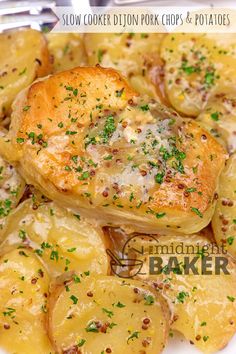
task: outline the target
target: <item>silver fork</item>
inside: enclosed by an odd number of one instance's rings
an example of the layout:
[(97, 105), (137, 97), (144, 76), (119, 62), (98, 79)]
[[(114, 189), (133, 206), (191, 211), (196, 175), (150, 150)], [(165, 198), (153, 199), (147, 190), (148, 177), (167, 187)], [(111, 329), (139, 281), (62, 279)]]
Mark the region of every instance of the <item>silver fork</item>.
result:
[(55, 24), (57, 19), (55, 15), (52, 10), (55, 5), (56, 5), (56, 1), (52, 0), (22, 1), (0, 0), (0, 32), (20, 27), (29, 27), (40, 30), (46, 27), (46, 26), (50, 28)]

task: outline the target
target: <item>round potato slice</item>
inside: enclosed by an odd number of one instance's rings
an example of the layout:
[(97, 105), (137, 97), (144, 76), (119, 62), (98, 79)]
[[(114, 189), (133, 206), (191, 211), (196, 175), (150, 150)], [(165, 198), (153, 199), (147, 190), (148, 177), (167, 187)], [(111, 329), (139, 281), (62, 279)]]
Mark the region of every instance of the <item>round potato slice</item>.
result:
[(107, 274), (108, 264), (103, 237), (102, 231), (100, 227), (92, 226), (88, 222), (81, 220), (79, 215), (74, 215), (68, 211), (58, 207), (53, 203), (42, 204), (37, 206), (29, 199), (24, 202), (8, 217), (5, 225), (1, 233), (1, 238), (3, 241), (1, 245), (1, 253), (3, 253), (14, 245), (20, 245), (24, 247), (31, 247), (37, 255), (41, 258), (51, 275), (56, 276), (61, 274), (66, 271), (89, 271), (97, 273)]
[(8, 353), (23, 354), (33, 354), (52, 353), (51, 345), (46, 333), (45, 319), (46, 315), (46, 304), (48, 293), (49, 278), (46, 270), (36, 256), (29, 250), (18, 249), (5, 254), (0, 260), (0, 291), (1, 295), (0, 310), (0, 347)]
[(220, 182), (219, 197), (216, 206), (215, 212), (212, 221), (212, 225), (214, 234), (216, 241), (220, 244), (223, 242), (228, 251), (235, 257), (236, 255), (236, 154), (233, 154), (227, 162), (226, 167), (223, 172), (220, 178)]
[(17, 205), (23, 194), (25, 186), (25, 183), (21, 176), (19, 175), (14, 167), (7, 162), (0, 156), (0, 219), (6, 217), (13, 208)]
[(128, 33), (119, 34), (109, 33), (91, 33), (85, 35), (85, 46), (88, 57), (88, 63), (91, 65), (99, 64), (105, 67), (112, 67), (120, 71), (123, 75), (127, 77), (132, 87), (138, 92), (142, 94), (146, 94), (152, 97), (167, 103), (164, 93), (164, 90), (162, 72), (163, 63), (160, 58), (160, 44), (164, 35), (159, 33)]
[(226, 253), (224, 248), (211, 243), (208, 239), (200, 235), (192, 235), (187, 237), (181, 236), (164, 236), (157, 238), (149, 236), (137, 236), (128, 241), (124, 249), (124, 254), (136, 253), (137, 258), (145, 262), (142, 268), (138, 273), (136, 268), (130, 273), (141, 279), (145, 280), (166, 298), (172, 311), (172, 321), (171, 328), (180, 332), (199, 349), (205, 353), (212, 353), (224, 348), (236, 331), (236, 266)]
[(89, 277), (84, 277), (70, 283), (55, 290), (51, 295), (49, 310), (49, 333), (57, 353), (151, 353), (156, 354), (161, 352), (165, 345), (167, 331), (168, 327), (165, 315), (161, 304), (150, 289), (145, 285), (138, 281), (130, 280), (127, 282), (118, 278), (106, 276)]
[(87, 62), (87, 58), (83, 42), (83, 38), (81, 34), (71, 33), (47, 33), (48, 45), (49, 51), (53, 58), (53, 72), (57, 72), (71, 69), (77, 66), (84, 66)]
[(51, 69), (50, 56), (47, 47), (47, 43), (43, 34), (35, 30), (29, 29), (25, 30), (20, 30), (12, 31), (8, 33), (0, 34), (1, 49), (0, 54), (0, 118), (5, 116), (10, 111), (11, 105), (17, 93), (30, 84), (38, 77), (44, 76), (50, 73)]
[(187, 116), (197, 116), (204, 107), (210, 96), (214, 93), (216, 89), (223, 85), (228, 86), (234, 86), (236, 81), (236, 56), (235, 54), (236, 42), (234, 34), (218, 34), (213, 35), (205, 34), (179, 34), (170, 34), (165, 37), (162, 43), (161, 50), (161, 57), (165, 62), (164, 71), (165, 77), (165, 90), (169, 100), (173, 107), (181, 113)]
[(206, 106), (199, 116), (198, 116), (197, 120), (202, 123), (205, 128), (218, 140), (228, 149), (229, 153), (232, 153), (236, 151), (236, 141), (235, 137), (236, 133), (236, 90), (232, 87), (222, 88), (209, 99)]

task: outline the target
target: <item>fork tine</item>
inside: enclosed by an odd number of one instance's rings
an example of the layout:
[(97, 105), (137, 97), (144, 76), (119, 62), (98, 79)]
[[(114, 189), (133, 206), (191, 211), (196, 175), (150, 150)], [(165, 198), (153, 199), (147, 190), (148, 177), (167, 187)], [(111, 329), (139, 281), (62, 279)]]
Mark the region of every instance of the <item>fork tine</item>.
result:
[(51, 0), (42, 0), (40, 1), (1, 1), (0, 4), (0, 15), (6, 15), (19, 13), (30, 12), (33, 10), (35, 10), (39, 13), (47, 9), (52, 9), (55, 5), (55, 1)]
[(52, 12), (52, 8), (56, 5), (54, 0), (27, 1), (12, 1), (0, 0), (0, 33), (12, 29), (22, 27), (29, 27), (40, 30), (45, 25), (51, 27), (55, 24), (57, 19), (56, 15)]
[(29, 27), (40, 30), (43, 26), (47, 25), (47, 26), (51, 27), (55, 24), (57, 19), (55, 15), (52, 13), (41, 13), (43, 14), (35, 15), (14, 15), (2, 16), (2, 19), (0, 25), (0, 33), (8, 30), (17, 28), (22, 27)]

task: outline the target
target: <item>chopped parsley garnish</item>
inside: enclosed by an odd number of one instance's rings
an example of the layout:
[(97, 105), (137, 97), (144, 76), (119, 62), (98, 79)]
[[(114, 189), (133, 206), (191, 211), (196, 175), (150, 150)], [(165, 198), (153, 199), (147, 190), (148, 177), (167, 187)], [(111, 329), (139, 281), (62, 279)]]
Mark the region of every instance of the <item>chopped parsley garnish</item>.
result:
[(59, 128), (63, 128), (64, 125), (61, 121), (58, 125)]
[(113, 304), (113, 306), (115, 306), (119, 308), (123, 308), (127, 306), (125, 305), (119, 301), (118, 302)]
[(143, 111), (149, 111), (149, 105), (148, 104), (140, 106), (140, 109)]
[(102, 138), (104, 143), (107, 143), (109, 138), (116, 129), (115, 124), (114, 117), (111, 115), (106, 118), (106, 122), (105, 123), (103, 132), (101, 134), (101, 138)]
[(80, 180), (84, 180), (88, 179), (90, 175), (88, 171), (84, 171), (78, 178)]
[(73, 135), (77, 134), (77, 131), (66, 131), (66, 135)]
[(200, 212), (198, 208), (192, 207), (191, 208), (192, 213), (193, 212), (201, 218), (203, 218), (203, 214)]
[(86, 342), (86, 340), (84, 339), (80, 339), (77, 345), (79, 346), (77, 347), (82, 347)]
[(104, 51), (102, 49), (98, 49), (97, 58), (98, 56), (98, 63), (101, 63), (102, 62), (103, 54), (104, 56)]
[(17, 143), (22, 143), (26, 140), (23, 138), (18, 138), (16, 139)]
[(73, 278), (74, 282), (76, 283), (80, 283), (81, 281), (79, 277), (75, 274), (74, 273)]
[(206, 342), (209, 338), (209, 336), (203, 336), (203, 341)]
[(113, 115), (110, 115), (106, 117), (106, 118), (103, 129), (99, 134), (98, 136), (94, 136), (90, 137), (88, 134), (85, 138), (85, 147), (86, 149), (89, 144), (96, 145), (97, 143), (101, 144), (105, 144), (108, 143), (109, 139), (115, 131), (116, 130), (115, 121)]
[(76, 87), (73, 91), (73, 95), (76, 97), (78, 94), (78, 89)]
[(166, 214), (167, 213), (163, 212), (161, 213), (156, 213), (155, 215), (157, 219), (164, 217)]
[(181, 293), (180, 291), (176, 298), (178, 302), (183, 304), (186, 297), (187, 297), (190, 295), (186, 292), (182, 291)]
[(51, 207), (50, 209), (50, 215), (53, 216), (54, 215), (54, 211)]
[(5, 199), (4, 201), (0, 201), (0, 217), (3, 217), (8, 215), (11, 210), (11, 205), (12, 203), (10, 199)]
[(147, 214), (151, 214), (156, 216), (157, 219), (164, 217), (166, 214), (165, 212), (159, 213), (157, 213), (153, 210), (149, 208), (148, 209), (146, 212)]
[(41, 257), (43, 255), (43, 251), (40, 249), (36, 249), (34, 252), (39, 256)]
[(215, 112), (211, 114), (211, 116), (212, 120), (217, 121), (219, 120), (219, 115), (220, 113), (219, 112)]
[(106, 315), (110, 318), (115, 314), (113, 312), (104, 308), (102, 308), (102, 311), (106, 314), (108, 314)]
[(72, 295), (70, 297), (71, 301), (72, 299), (73, 304), (77, 304), (78, 300), (78, 298), (76, 296)]
[(47, 313), (47, 309), (46, 305), (41, 305), (41, 310), (43, 313)]
[(7, 311), (4, 311), (3, 314), (5, 316), (11, 316), (15, 311), (16, 313), (16, 310), (12, 308), (8, 307), (7, 308), (6, 307)]
[(197, 189), (193, 187), (191, 188), (187, 188), (186, 191), (188, 193), (196, 192)]
[(235, 300), (235, 297), (231, 296), (227, 296), (227, 299), (232, 302), (236, 301)]
[(97, 141), (96, 143), (96, 139), (97, 138), (93, 137), (86, 136), (85, 141), (85, 148), (87, 148), (87, 146), (91, 144), (92, 145), (96, 145)]
[(19, 77), (20, 76), (26, 73), (27, 68), (26, 67), (19, 73)]
[(108, 155), (104, 157), (104, 160), (112, 160), (113, 156), (114, 155)]
[(204, 83), (209, 87), (213, 85), (214, 85), (215, 79), (215, 71), (209, 71), (207, 72), (206, 73), (204, 79)]
[(181, 69), (188, 75), (195, 73), (197, 73), (201, 71), (200, 67), (196, 66), (188, 66), (187, 63), (188, 65), (187, 61), (183, 61), (182, 64)]
[(156, 183), (161, 184), (163, 183), (163, 181), (165, 174), (164, 172), (160, 172), (162, 173), (158, 173), (155, 175), (155, 179)]
[(51, 253), (50, 258), (51, 260), (55, 260), (58, 261), (59, 258), (58, 251), (54, 251), (54, 249)]
[(130, 340), (134, 341), (132, 340), (137, 339), (139, 338), (139, 333), (141, 332), (136, 331), (134, 332), (128, 337), (127, 342), (127, 344)]
[(110, 323), (108, 327), (111, 329), (116, 326), (117, 326), (117, 324), (113, 322), (111, 323)]
[(23, 107), (23, 111), (28, 111), (29, 110), (31, 106), (28, 105)]
[(153, 305), (155, 301), (154, 297), (151, 295), (145, 295), (144, 300), (145, 298), (145, 305)]
[(78, 155), (75, 155), (71, 157), (71, 159), (76, 165), (78, 162)]
[(18, 237), (22, 239), (22, 241), (24, 241), (26, 240), (26, 232), (23, 230), (19, 230), (18, 236), (20, 236)]
[(67, 252), (72, 252), (76, 251), (76, 247), (72, 247), (74, 248), (67, 249)]
[(97, 332), (95, 333), (99, 332), (99, 331), (95, 322), (93, 321), (89, 323), (86, 328), (85, 327), (86, 332)]
[(48, 247), (48, 249), (52, 247), (48, 242), (42, 242), (41, 245), (42, 250), (43, 249), (47, 249)]
[(234, 237), (232, 236), (231, 236), (226, 239), (226, 240), (228, 244), (228, 245), (232, 245), (234, 241)]

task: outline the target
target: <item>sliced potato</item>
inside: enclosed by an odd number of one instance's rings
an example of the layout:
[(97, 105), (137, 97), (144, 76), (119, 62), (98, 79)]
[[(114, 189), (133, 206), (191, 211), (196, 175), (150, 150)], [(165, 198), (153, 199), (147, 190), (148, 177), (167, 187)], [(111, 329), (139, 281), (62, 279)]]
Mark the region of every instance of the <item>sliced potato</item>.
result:
[(229, 153), (232, 153), (236, 151), (236, 141), (235, 137), (236, 133), (236, 91), (234, 87), (223, 88), (221, 87), (219, 91), (212, 96), (207, 103), (204, 109), (197, 118), (210, 133), (218, 140), (228, 149)]
[(66, 271), (89, 271), (97, 273), (107, 274), (108, 264), (103, 237), (102, 231), (100, 227), (92, 226), (87, 222), (83, 220), (79, 220), (79, 215), (76, 216), (69, 212), (56, 206), (54, 203), (43, 204), (39, 206), (35, 206), (31, 200), (26, 200), (13, 212), (9, 216), (1, 233), (2, 243), (0, 252), (3, 253), (14, 245), (30, 246), (38, 256), (40, 256), (48, 269), (51, 275), (56, 276)]
[(151, 353), (156, 354), (161, 352), (165, 345), (168, 326), (162, 305), (155, 296), (154, 292), (145, 285), (138, 281), (130, 280), (126, 282), (122, 279), (108, 276), (86, 277), (85, 275), (68, 284), (61, 286), (52, 293), (49, 308), (49, 329), (50, 337), (55, 347), (57, 353), (76, 353), (76, 347), (78, 352), (83, 353)]
[(236, 42), (234, 34), (184, 34), (178, 33), (176, 34), (168, 34), (163, 40), (161, 48), (161, 56), (165, 63), (164, 69), (165, 79), (165, 90), (169, 100), (173, 107), (181, 113), (187, 116), (197, 116), (204, 107), (210, 96), (222, 85), (229, 86), (234, 86), (236, 82)]
[[(232, 260), (225, 254), (225, 250), (219, 249), (203, 236), (197, 235), (191, 235), (187, 237), (183, 236), (163, 236), (158, 238), (141, 236), (137, 236), (130, 240), (125, 246), (124, 253), (136, 252), (137, 258), (145, 262), (139, 274), (135, 268), (131, 273), (140, 279), (145, 280), (166, 298), (172, 311), (172, 323), (171, 328), (180, 332), (199, 349), (205, 353), (213, 353), (225, 347), (236, 331), (236, 267)], [(195, 270), (188, 270), (188, 262), (193, 262)], [(221, 270), (219, 265), (224, 263), (224, 264)], [(213, 273), (206, 275), (206, 271)], [(144, 255), (140, 256), (141, 249)], [(208, 264), (204, 270), (205, 264)], [(197, 274), (193, 273), (197, 270)]]
[(68, 33), (49, 33), (47, 35), (49, 51), (53, 58), (53, 72), (57, 72), (71, 69), (77, 66), (83, 66), (87, 64), (87, 57), (84, 46), (82, 34)]
[(10, 111), (11, 105), (17, 93), (30, 84), (38, 77), (44, 76), (50, 73), (51, 69), (50, 58), (47, 47), (47, 43), (42, 33), (31, 29), (25, 30), (18, 30), (5, 33), (0, 35), (1, 46), (0, 57), (1, 68), (0, 73), (0, 118), (5, 116)]
[(226, 167), (221, 175), (220, 179), (220, 183), (219, 196), (216, 206), (215, 212), (212, 221), (212, 225), (214, 234), (216, 241), (220, 244), (223, 242), (228, 251), (236, 258), (236, 154), (233, 154), (227, 162)]
[(160, 100), (166, 102), (164, 94), (164, 89), (162, 79), (162, 68), (163, 64), (160, 58), (160, 44), (164, 34), (154, 33), (145, 34), (135, 33), (125, 34), (101, 33), (91, 33), (85, 35), (85, 46), (88, 56), (88, 61), (89, 65), (94, 65), (99, 64), (105, 67), (112, 67), (120, 71), (123, 75), (127, 77), (132, 87), (138, 92), (142, 94), (146, 94), (152, 97)]
[(10, 252), (1, 257), (0, 262), (0, 291), (1, 295), (0, 310), (0, 347), (9, 353), (20, 354), (47, 354), (52, 353), (51, 345), (46, 333), (45, 319), (46, 315), (46, 304), (48, 293), (49, 278), (46, 270), (38, 259), (31, 251), (19, 249)]
[(0, 156), (0, 219), (8, 215), (9, 213), (18, 203), (23, 194), (25, 186), (25, 183), (21, 176), (19, 175), (14, 167), (7, 162)]

